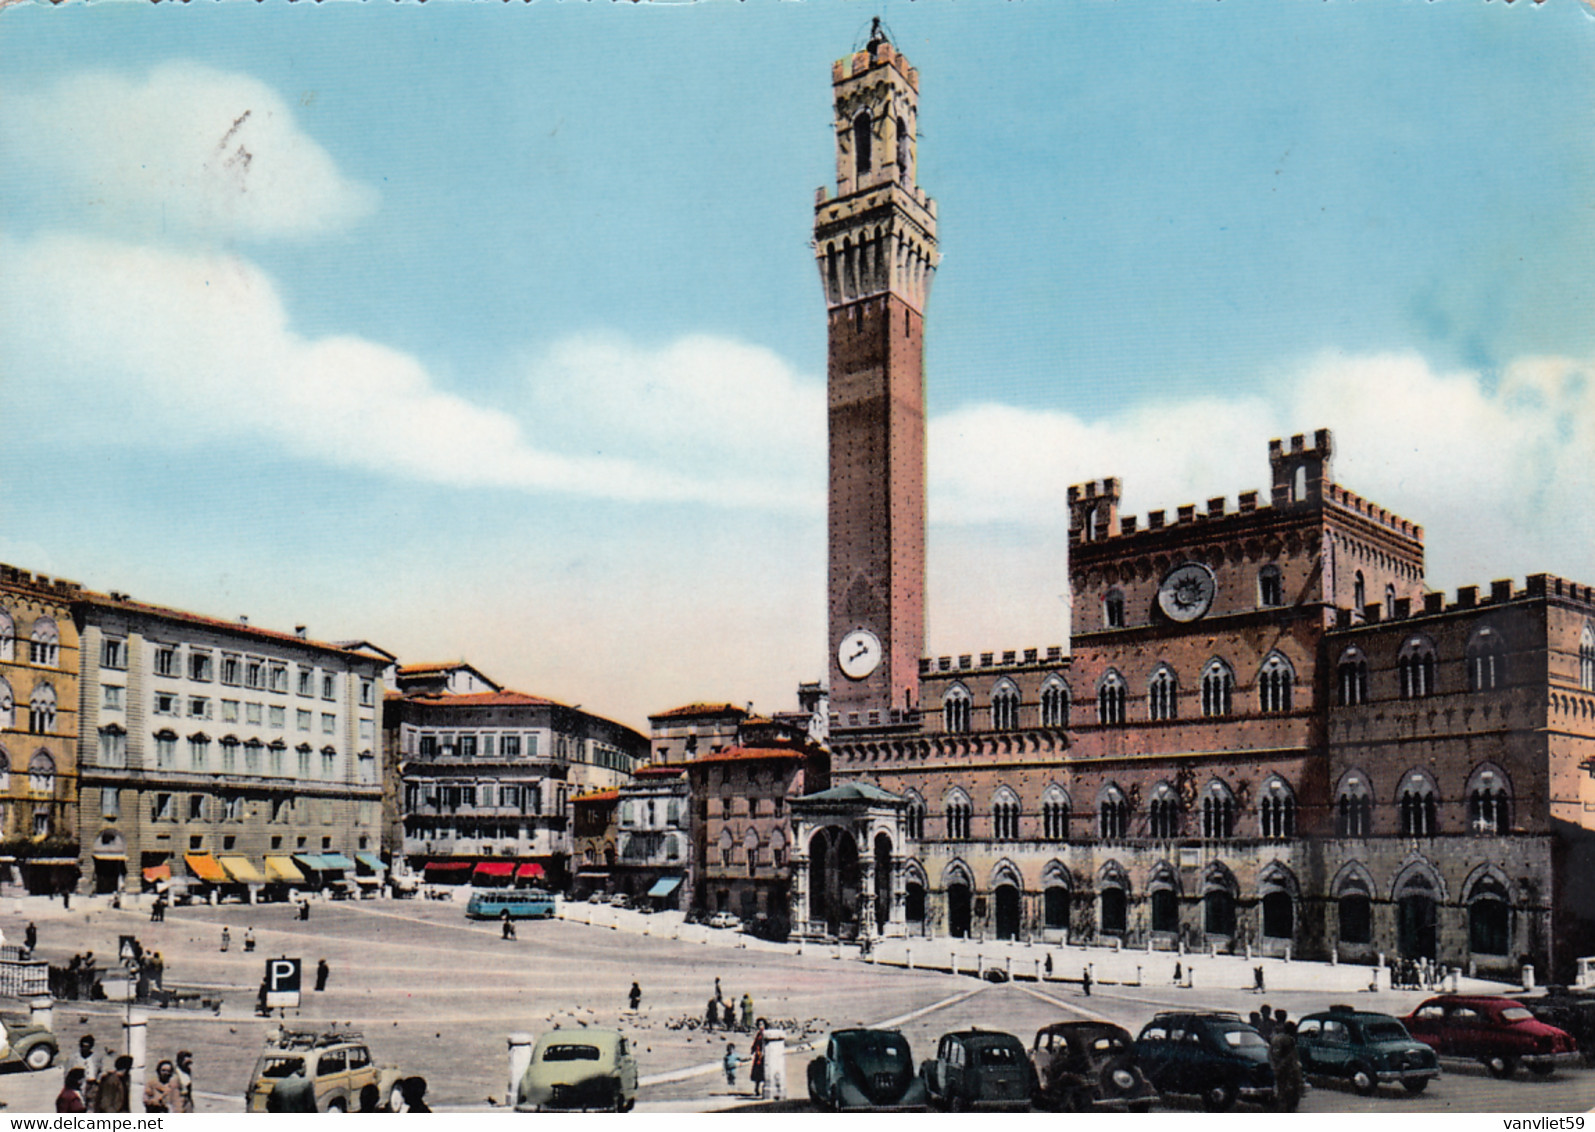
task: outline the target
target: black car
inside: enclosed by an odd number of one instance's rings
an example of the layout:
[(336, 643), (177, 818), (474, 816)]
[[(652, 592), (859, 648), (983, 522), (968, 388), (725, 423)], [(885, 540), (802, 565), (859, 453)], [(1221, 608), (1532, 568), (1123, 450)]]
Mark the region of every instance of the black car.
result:
[(835, 1030), (828, 1038), (823, 1055), (810, 1061), (806, 1072), (810, 1099), (820, 1110), (859, 1111), (925, 1110), (929, 1103), (924, 1081), (915, 1073), (908, 1042), (900, 1032), (864, 1029)]
[(1267, 1045), (1257, 1030), (1232, 1013), (1206, 1012), (1159, 1014), (1143, 1028), (1134, 1045), (1139, 1067), (1159, 1092), (1199, 1096), (1208, 1111), (1228, 1110), (1239, 1099), (1261, 1102), (1272, 1097), (1274, 1081)]
[(1028, 1109), (1035, 1090), (1035, 1075), (1023, 1043), (1012, 1034), (986, 1030), (969, 1030), (944, 1034), (940, 1040), (935, 1058), (924, 1063), (921, 1071), (932, 1106), (960, 1111), (976, 1108)]
[(1441, 1076), (1437, 1055), (1429, 1046), (1412, 1038), (1400, 1020), (1390, 1015), (1356, 1010), (1348, 1006), (1336, 1006), (1325, 1012), (1308, 1015), (1299, 1022), (1297, 1032), (1298, 1053), (1304, 1074), (1345, 1079), (1361, 1095), (1371, 1095), (1380, 1083), (1400, 1083), (1409, 1093), (1421, 1093), (1430, 1081)]
[(1134, 1041), (1127, 1030), (1109, 1022), (1083, 1021), (1052, 1024), (1038, 1031), (1030, 1054), (1038, 1077), (1038, 1099), (1043, 1105), (1075, 1111), (1090, 1111), (1104, 1108), (1148, 1112), (1157, 1093), (1137, 1064)]

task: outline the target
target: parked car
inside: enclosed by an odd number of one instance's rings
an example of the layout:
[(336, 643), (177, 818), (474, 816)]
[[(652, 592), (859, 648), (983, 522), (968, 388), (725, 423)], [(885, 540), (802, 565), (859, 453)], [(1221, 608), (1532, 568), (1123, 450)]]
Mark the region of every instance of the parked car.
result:
[(708, 926), (715, 929), (734, 929), (740, 927), (740, 919), (734, 914), (722, 911), (713, 914), (708, 921)]
[(607, 898), (606, 894), (600, 891), (595, 891), (588, 896), (586, 902), (590, 905), (600, 905), (607, 902)]
[(806, 1071), (810, 1100), (821, 1110), (848, 1111), (890, 1111), (925, 1110), (929, 1101), (924, 1080), (915, 1073), (909, 1043), (899, 1031), (848, 1029), (833, 1032), (828, 1038), (822, 1055), (811, 1060)]
[(1579, 1061), (1576, 1044), (1567, 1032), (1536, 1019), (1520, 1000), (1502, 996), (1474, 996), (1446, 995), (1428, 999), (1402, 1021), (1413, 1037), (1431, 1046), (1441, 1056), (1480, 1060), (1496, 1078), (1511, 1078), (1520, 1062), (1539, 1076), (1550, 1075), (1558, 1064)]
[(1422, 1093), (1430, 1081), (1442, 1075), (1436, 1054), (1429, 1046), (1412, 1038), (1399, 1019), (1386, 1014), (1362, 1011), (1349, 1006), (1333, 1006), (1329, 1011), (1306, 1015), (1297, 1025), (1298, 1054), (1305, 1075), (1345, 1079), (1360, 1095), (1371, 1095), (1380, 1083), (1400, 1083), (1410, 1094)]
[(1239, 1099), (1261, 1102), (1272, 1097), (1274, 1080), (1266, 1043), (1258, 1032), (1234, 1013), (1210, 1012), (1198, 1013), (1170, 1012), (1156, 1015), (1142, 1030), (1135, 1043), (1135, 1055), (1142, 1072), (1159, 1092), (1197, 1095), (1209, 1111), (1225, 1111)]
[(632, 908), (632, 902), (628, 895), (622, 893), (614, 896), (611, 902), (611, 906), (615, 908), (624, 910)]
[(279, 1030), (267, 1038), (269, 1042), (257, 1061), (246, 1092), (246, 1112), (274, 1111), (269, 1102), (274, 1089), (291, 1078), (301, 1077), (309, 1083), (317, 1112), (349, 1112), (358, 1110), (361, 1093), (367, 1086), (376, 1085), (379, 1097), (395, 1102), (401, 1074), (394, 1067), (377, 1067), (361, 1034), (350, 1032), (324, 1032)]
[(31, 1071), (46, 1070), (53, 1062), (59, 1049), (53, 1032), (21, 1015), (6, 1014), (0, 1017), (3, 1030), (0, 1039), (0, 1047), (0, 1067), (20, 1065)]
[(622, 1033), (615, 1029), (580, 1028), (550, 1031), (540, 1037), (518, 1085), (515, 1106), (518, 1112), (597, 1109), (624, 1112), (634, 1109), (638, 1085), (638, 1068), (630, 1043)]
[(1595, 1065), (1595, 994), (1573, 990), (1566, 987), (1553, 986), (1547, 988), (1543, 995), (1522, 997), (1517, 1000), (1540, 1021), (1564, 1031), (1572, 1037), (1583, 1055), (1586, 1064)]
[(1038, 1102), (1048, 1107), (1059, 1107), (1074, 1111), (1091, 1111), (1097, 1109), (1125, 1109), (1138, 1112), (1148, 1111), (1157, 1094), (1138, 1064), (1134, 1040), (1125, 1028), (1106, 1022), (1084, 1021), (1053, 1024), (1037, 1031), (1030, 1055), (1037, 1079)]
[(1017, 1037), (1004, 1032), (974, 1029), (944, 1034), (939, 1041), (936, 1057), (923, 1063), (921, 1072), (932, 1106), (962, 1111), (974, 1108), (1028, 1109), (1035, 1091), (1035, 1074), (1022, 1043)]

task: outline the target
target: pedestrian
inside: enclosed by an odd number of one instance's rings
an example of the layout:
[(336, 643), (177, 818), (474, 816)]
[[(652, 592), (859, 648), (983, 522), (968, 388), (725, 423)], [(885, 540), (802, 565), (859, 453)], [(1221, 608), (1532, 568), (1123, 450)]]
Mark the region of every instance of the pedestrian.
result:
[(315, 989), (318, 993), (324, 991), (330, 974), (330, 968), (326, 959), (322, 957), (318, 962), (316, 972), (316, 980)]
[(116, 1057), (113, 1069), (104, 1073), (99, 1080), (95, 1111), (103, 1113), (121, 1113), (130, 1112), (130, 1085), (129, 1076), (134, 1060), (126, 1054)]
[(246, 929), (244, 940), (244, 951), (247, 953), (254, 952), (256, 947), (256, 940), (253, 932), (252, 925)]
[(1295, 1112), (1299, 1106), (1303, 1091), (1303, 1072), (1299, 1057), (1296, 1036), (1296, 1025), (1291, 1021), (1281, 1019), (1269, 1042), (1269, 1061), (1274, 1078), (1275, 1107), (1282, 1112)]
[(628, 996), (631, 1010), (634, 1013), (638, 1011), (642, 995), (639, 983), (634, 980), (630, 988)]
[(754, 1004), (750, 993), (745, 992), (740, 1002), (741, 1022), (741, 1028), (746, 1031), (753, 1029), (753, 1018)]
[(728, 1088), (735, 1088), (737, 1067), (741, 1060), (737, 1054), (734, 1044), (728, 1042), (722, 1064), (725, 1072)]
[(63, 888), (62, 892), (63, 906), (64, 910), (70, 910), (71, 888)]
[(1273, 1031), (1273, 1014), (1269, 1005), (1265, 1002), (1261, 1007), (1260, 1013), (1261, 1023), (1259, 1027), (1259, 1032), (1266, 1042), (1271, 1039)]
[(1287, 1011), (1283, 1008), (1276, 1008), (1274, 1015), (1274, 1028), (1276, 1032), (1285, 1027), (1288, 1023), (1288, 1016)]
[(175, 1066), (171, 1060), (163, 1060), (158, 1063), (155, 1077), (146, 1082), (143, 1093), (144, 1108), (146, 1112), (159, 1113), (176, 1112), (180, 1104), (180, 1087), (175, 1078)]
[(711, 1031), (716, 1028), (719, 1021), (718, 998), (711, 998), (707, 1004), (705, 1016), (705, 1029)]
[(720, 978), (716, 976), (714, 983), (714, 998), (717, 1002), (723, 1000), (723, 995)]
[(231, 940), (230, 929), (226, 926), (224, 926), (221, 933), (220, 950), (224, 953), (229, 950)]
[(1181, 985), (1183, 978), (1183, 971), (1181, 962), (1177, 960), (1173, 972), (1173, 984), (1177, 986)]
[(1263, 966), (1259, 964), (1254, 969), (1254, 990), (1258, 993), (1265, 993), (1265, 975)]
[(1050, 952), (1045, 955), (1043, 967), (1045, 977), (1051, 979), (1054, 969), (1053, 959)]
[(193, 1066), (193, 1055), (191, 1051), (182, 1050), (177, 1053), (175, 1060), (175, 1075), (179, 1088), (179, 1106), (172, 1110), (178, 1113), (195, 1113), (193, 1095), (193, 1082), (192, 1078)]
[(1088, 965), (1083, 969), (1082, 976), (1082, 983), (1084, 996), (1088, 997), (1091, 995), (1092, 977), (1090, 966)]
[(267, 1004), (269, 978), (263, 976), (258, 989), (257, 998), (256, 1013), (263, 1017), (270, 1017), (270, 1010)]
[(38, 934), (36, 924), (30, 921), (26, 926), (24, 933), (24, 951), (30, 955), (36, 949)]
[(765, 1061), (765, 1051), (767, 1040), (765, 1030), (767, 1023), (762, 1017), (757, 1023), (757, 1029), (752, 1042), (751, 1053), (750, 1080), (753, 1086), (755, 1096), (763, 1098), (766, 1066)]
[(151, 906), (149, 922), (160, 922), (164, 897), (158, 893), (155, 899)]
[(358, 1111), (362, 1113), (377, 1113), (391, 1110), (382, 1107), (380, 1089), (376, 1084), (368, 1083), (360, 1089)]
[(67, 1071), (62, 1089), (56, 1097), (55, 1108), (56, 1113), (83, 1113), (89, 1111), (83, 1094), (85, 1074), (82, 1068), (75, 1067)]
[(414, 1113), (428, 1113), (432, 1111), (426, 1104), (424, 1099), (427, 1089), (427, 1082), (423, 1077), (413, 1076), (403, 1079), (400, 1087), (404, 1100), (406, 1111)]
[(505, 940), (512, 940), (516, 938), (514, 925), (509, 909), (504, 909), (501, 913), (501, 938)]
[(316, 1112), (314, 1086), (305, 1074), (302, 1063), (294, 1073), (278, 1081), (267, 1096), (266, 1106), (267, 1112), (288, 1113)]
[(96, 1048), (96, 1038), (91, 1034), (83, 1034), (78, 1041), (78, 1052), (65, 1062), (64, 1069), (68, 1075), (75, 1069), (82, 1071), (83, 1078), (81, 1088), (88, 1111), (93, 1111), (101, 1069), (101, 1060)]

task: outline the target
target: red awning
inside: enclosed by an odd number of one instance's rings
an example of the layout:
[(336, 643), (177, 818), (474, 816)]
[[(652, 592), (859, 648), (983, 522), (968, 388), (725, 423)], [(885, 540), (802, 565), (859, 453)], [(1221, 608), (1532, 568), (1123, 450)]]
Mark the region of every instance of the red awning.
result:
[(517, 879), (540, 878), (545, 876), (545, 871), (543, 865), (533, 862), (527, 862), (520, 865), (516, 873)]
[(470, 862), (436, 861), (425, 864), (425, 873), (449, 873), (464, 870), (468, 870), (472, 867)]
[(161, 864), (143, 868), (143, 876), (146, 881), (152, 883), (163, 880), (169, 880), (171, 876), (171, 868), (169, 864)]
[(515, 868), (514, 862), (509, 861), (501, 862), (482, 862), (477, 864), (474, 871), (476, 876), (507, 877), (513, 875)]

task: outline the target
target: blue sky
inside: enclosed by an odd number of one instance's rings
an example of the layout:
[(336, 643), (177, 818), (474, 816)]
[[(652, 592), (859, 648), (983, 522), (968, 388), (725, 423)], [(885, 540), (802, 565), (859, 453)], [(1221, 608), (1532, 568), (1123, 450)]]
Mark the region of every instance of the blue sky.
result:
[(1592, 581), (1588, 454), (1595, 439), (1595, 13), (1581, 3), (894, 3), (412, 5), (14, 5), (0, 14), (0, 164), (0, 408), (9, 427), (0, 463), (0, 555), (7, 561), (217, 615), (377, 641), (413, 660), (465, 656), (509, 683), (644, 725), (646, 714), (697, 698), (789, 707), (795, 682), (824, 672), (824, 315), (809, 243), (814, 189), (833, 178), (829, 64), (861, 41), (877, 11), (921, 74), (920, 183), (939, 201), (944, 259), (927, 310), (932, 652), (1062, 644), (1066, 485), (1108, 474), (1123, 476), (1131, 513), (1265, 486), (1268, 438), (1333, 426), (1341, 482), (1428, 526), (1430, 583), (1444, 588), (1544, 569)]

